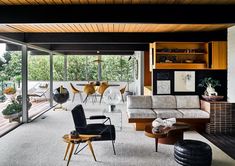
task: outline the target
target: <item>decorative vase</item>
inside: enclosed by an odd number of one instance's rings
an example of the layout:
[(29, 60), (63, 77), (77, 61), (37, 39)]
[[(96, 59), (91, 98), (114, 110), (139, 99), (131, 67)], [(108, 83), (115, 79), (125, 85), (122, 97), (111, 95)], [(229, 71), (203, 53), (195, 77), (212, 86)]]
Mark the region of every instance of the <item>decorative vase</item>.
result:
[(22, 111), (20, 112), (9, 115), (4, 115), (2, 116), (6, 119), (9, 119), (9, 122), (13, 122), (11, 121), (15, 120), (19, 122), (19, 117), (23, 116), (22, 115)]

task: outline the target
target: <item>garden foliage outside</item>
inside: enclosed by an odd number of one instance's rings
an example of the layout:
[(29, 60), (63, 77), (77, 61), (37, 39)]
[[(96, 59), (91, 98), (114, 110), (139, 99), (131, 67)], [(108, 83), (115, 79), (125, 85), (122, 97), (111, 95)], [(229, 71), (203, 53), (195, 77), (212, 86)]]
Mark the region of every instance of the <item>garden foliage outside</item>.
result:
[[(56, 55), (53, 58), (53, 76), (55, 81), (61, 81), (66, 80), (73, 81), (98, 80), (98, 63), (92, 61), (97, 60), (97, 56), (71, 55), (67, 55), (67, 72), (65, 75), (64, 62), (64, 56)], [(113, 81), (133, 81), (133, 61), (128, 61), (129, 56), (107, 55), (100, 56), (102, 60), (101, 65), (101, 74), (102, 80)], [(21, 78), (21, 52), (15, 52), (6, 52), (0, 60), (0, 80), (4, 82), (11, 81), (16, 83), (20, 82)], [(42, 81), (48, 81), (50, 77), (49, 56), (45, 55), (28, 55), (28, 80)], [(63, 77), (67, 74), (67, 79)]]
[[(53, 58), (53, 76), (55, 81), (61, 81), (65, 80), (74, 81), (85, 81), (98, 80), (98, 63), (92, 61), (97, 60), (97, 56), (71, 55), (67, 55), (67, 74), (65, 74), (64, 65), (64, 56), (56, 55)], [(102, 72), (101, 74), (102, 80), (113, 81), (133, 81), (133, 61), (128, 61), (129, 56), (114, 56), (108, 55), (106, 56), (101, 56), (102, 60), (101, 64)], [(49, 80), (49, 56), (29, 56), (28, 69), (29, 73), (28, 80)], [(65, 75), (67, 75), (67, 79), (64, 78)]]

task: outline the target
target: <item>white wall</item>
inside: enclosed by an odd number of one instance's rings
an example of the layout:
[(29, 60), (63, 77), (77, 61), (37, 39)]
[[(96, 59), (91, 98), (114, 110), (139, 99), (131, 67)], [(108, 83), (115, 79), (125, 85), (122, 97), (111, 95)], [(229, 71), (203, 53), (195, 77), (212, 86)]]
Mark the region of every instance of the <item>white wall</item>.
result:
[[(138, 76), (137, 80), (135, 77), (135, 95), (143, 95), (144, 89), (144, 52), (142, 51), (135, 51), (135, 56), (138, 62)], [(133, 74), (136, 75), (136, 73)], [(136, 63), (135, 64), (136, 66)]]
[(228, 101), (231, 102), (235, 102), (235, 26), (228, 28), (227, 40), (228, 38), (228, 74)]

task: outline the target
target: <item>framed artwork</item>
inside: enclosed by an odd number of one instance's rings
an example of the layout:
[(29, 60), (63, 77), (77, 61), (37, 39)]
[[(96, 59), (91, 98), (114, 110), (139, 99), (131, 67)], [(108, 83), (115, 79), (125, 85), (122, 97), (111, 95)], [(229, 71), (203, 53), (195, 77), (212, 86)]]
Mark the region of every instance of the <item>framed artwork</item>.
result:
[(157, 83), (157, 94), (171, 94), (171, 81), (169, 80), (158, 80)]
[(195, 71), (175, 71), (174, 74), (174, 91), (177, 92), (195, 92)]
[(168, 72), (158, 72), (157, 75), (157, 79), (160, 80), (169, 80), (170, 78), (170, 73)]

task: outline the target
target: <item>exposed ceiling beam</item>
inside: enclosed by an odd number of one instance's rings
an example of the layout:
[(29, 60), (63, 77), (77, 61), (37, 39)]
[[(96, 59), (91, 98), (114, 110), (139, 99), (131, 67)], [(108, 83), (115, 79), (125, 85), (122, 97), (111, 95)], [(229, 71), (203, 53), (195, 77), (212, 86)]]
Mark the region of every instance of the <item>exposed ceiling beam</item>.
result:
[[(42, 48), (48, 49), (52, 51), (61, 52), (89, 52), (96, 53), (97, 51), (102, 52), (124, 52), (143, 51), (148, 50), (148, 44), (68, 44), (52, 44), (48, 45), (43, 44), (39, 45), (36, 45)], [(7, 45), (7, 50), (10, 51), (16, 51), (20, 50), (19, 48), (14, 45), (8, 44)]]
[(225, 30), (223, 31), (201, 32), (193, 32), (161, 33), (0, 33), (0, 35), (15, 39), (15, 40), (19, 40), (26, 43), (37, 44), (147, 44), (154, 41), (206, 41), (204, 42), (216, 40), (219, 41), (227, 40), (227, 31)]
[(44, 5), (36, 5), (30, 6), (16, 5), (18, 6), (12, 5), (8, 6), (6, 5), (0, 6), (0, 23), (69, 23), (181, 23), (190, 24), (227, 23), (235, 23), (235, 19), (234, 14), (235, 5), (161, 5), (156, 5)]

